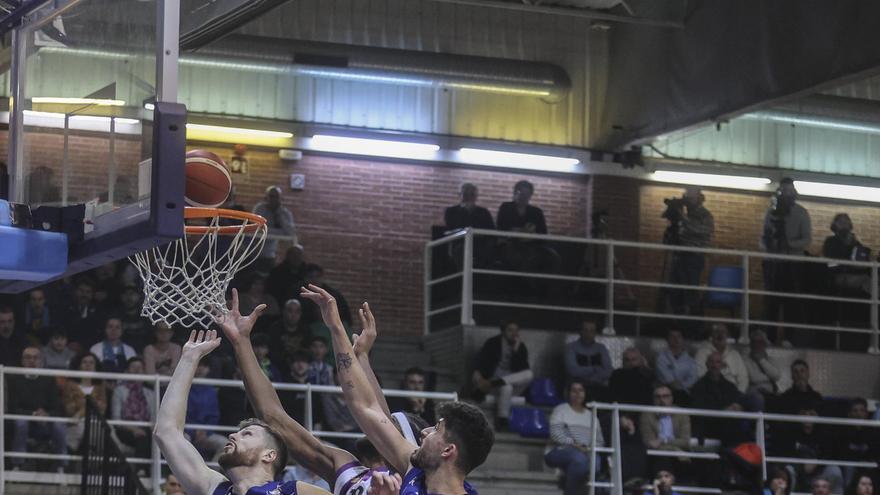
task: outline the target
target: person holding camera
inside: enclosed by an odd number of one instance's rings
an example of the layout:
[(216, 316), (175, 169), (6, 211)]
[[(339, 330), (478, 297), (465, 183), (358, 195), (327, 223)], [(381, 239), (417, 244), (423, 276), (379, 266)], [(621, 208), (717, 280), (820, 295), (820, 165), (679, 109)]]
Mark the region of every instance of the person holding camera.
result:
[[(812, 241), (811, 219), (806, 209), (796, 202), (798, 195), (792, 178), (784, 178), (771, 201), (771, 205), (765, 216), (761, 246), (766, 251), (771, 253), (803, 256)], [(789, 293), (801, 293), (804, 285), (802, 264), (796, 261), (778, 261), (765, 259), (763, 265), (766, 290)], [(765, 305), (765, 319), (769, 321), (782, 321), (797, 322), (803, 313), (803, 301), (797, 298), (775, 297), (767, 297)], [(787, 345), (784, 327), (777, 328), (776, 345)]]
[[(703, 205), (705, 198), (700, 189), (695, 187), (688, 187), (681, 198), (666, 199), (667, 209), (663, 216), (671, 222), (664, 239), (664, 243), (693, 247), (708, 247), (714, 234), (714, 217)], [(686, 251), (673, 251), (669, 283), (693, 286), (699, 285), (705, 262), (705, 253)], [(672, 289), (669, 302), (673, 312), (677, 314), (692, 314), (698, 305), (699, 292), (692, 290)]]

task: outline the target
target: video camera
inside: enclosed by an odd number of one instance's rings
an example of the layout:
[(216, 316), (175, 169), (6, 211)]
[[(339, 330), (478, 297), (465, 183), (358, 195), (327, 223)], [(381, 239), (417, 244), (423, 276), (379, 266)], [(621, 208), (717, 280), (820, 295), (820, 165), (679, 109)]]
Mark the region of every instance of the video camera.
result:
[(680, 223), (684, 214), (685, 202), (683, 198), (665, 198), (663, 201), (666, 206), (665, 210), (661, 216), (669, 221), (669, 225), (664, 232), (663, 240), (663, 244), (676, 245), (680, 244), (679, 233)]

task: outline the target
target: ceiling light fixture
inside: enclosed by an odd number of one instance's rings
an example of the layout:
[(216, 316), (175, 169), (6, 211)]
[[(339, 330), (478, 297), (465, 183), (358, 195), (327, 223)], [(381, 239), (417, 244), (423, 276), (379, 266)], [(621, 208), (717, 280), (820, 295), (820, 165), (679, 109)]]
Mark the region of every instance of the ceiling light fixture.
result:
[(768, 185), (772, 182), (769, 178), (725, 175), (670, 171), (656, 171), (650, 175), (650, 179), (654, 181), (681, 184), (726, 188), (762, 191), (766, 190)]
[(310, 148), (314, 150), (338, 153), (426, 160), (435, 160), (440, 147), (434, 144), (389, 140), (359, 138), (328, 135), (314, 135), (310, 141)]
[(804, 181), (795, 180), (794, 185), (800, 195), (827, 198), (880, 203), (880, 188), (876, 187), (861, 186), (827, 183)]
[(474, 164), (545, 171), (568, 172), (575, 172), (577, 166), (580, 162), (578, 159), (545, 155), (510, 152), (475, 148), (461, 148), (458, 152), (458, 156), (462, 161)]

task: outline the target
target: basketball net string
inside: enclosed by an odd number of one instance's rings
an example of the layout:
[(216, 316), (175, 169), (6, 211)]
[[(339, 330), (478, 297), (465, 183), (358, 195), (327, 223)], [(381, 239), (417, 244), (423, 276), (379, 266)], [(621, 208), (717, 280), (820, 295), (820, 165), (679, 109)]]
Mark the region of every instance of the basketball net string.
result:
[(214, 217), (207, 228), (208, 232), (204, 234), (186, 234), (181, 238), (163, 246), (158, 246), (136, 254), (130, 259), (137, 269), (144, 283), (144, 300), (141, 315), (147, 317), (154, 324), (161, 322), (173, 326), (209, 328), (216, 317), (224, 317), (228, 312), (226, 297), (228, 286), (235, 274), (255, 261), (265, 241), (267, 232), (265, 225), (259, 225), (255, 232), (247, 234), (246, 229), (255, 223), (245, 219), (234, 234), (219, 235), (220, 217)]

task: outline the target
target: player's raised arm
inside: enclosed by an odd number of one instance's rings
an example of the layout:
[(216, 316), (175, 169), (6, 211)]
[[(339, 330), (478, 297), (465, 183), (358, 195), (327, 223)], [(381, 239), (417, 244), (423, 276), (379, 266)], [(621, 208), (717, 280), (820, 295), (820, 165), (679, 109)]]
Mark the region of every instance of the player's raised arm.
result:
[(201, 359), (219, 346), (220, 340), (214, 331), (193, 331), (183, 348), (180, 360), (176, 367), (159, 409), (154, 430), (154, 438), (173, 472), (188, 494), (210, 494), (217, 485), (226, 479), (220, 474), (208, 468), (202, 457), (191, 443), (184, 437), (183, 428), (185, 422), (187, 401), (198, 363)]
[(391, 412), (383, 392), (370, 363), (369, 354), (377, 337), (377, 329), (374, 317), (367, 302), (364, 302), (361, 308), (358, 312), (362, 330), (360, 334), (354, 334), (353, 351), (368, 379), (379, 403), (386, 415), (391, 416)]
[(337, 469), (345, 464), (356, 460), (353, 455), (343, 450), (324, 445), (319, 440), (285, 412), (275, 389), (260, 367), (253, 350), (250, 340), (250, 335), (255, 322), (266, 308), (264, 304), (258, 305), (250, 315), (244, 316), (240, 314), (237, 290), (233, 289), (231, 310), (223, 317), (216, 317), (216, 321), (232, 345), (243, 376), (246, 392), (257, 416), (281, 435), (290, 453), (297, 462), (333, 485)]
[(314, 285), (301, 289), (302, 296), (315, 302), (321, 309), (324, 322), (331, 331), (333, 347), (335, 352), (339, 381), (344, 393), (345, 401), (358, 424), (382, 456), (400, 473), (406, 473), (410, 467), (409, 459), (416, 447), (408, 442), (396, 428), (382, 407), (358, 359), (353, 358), (353, 348), (338, 313), (335, 299), (326, 291)]

